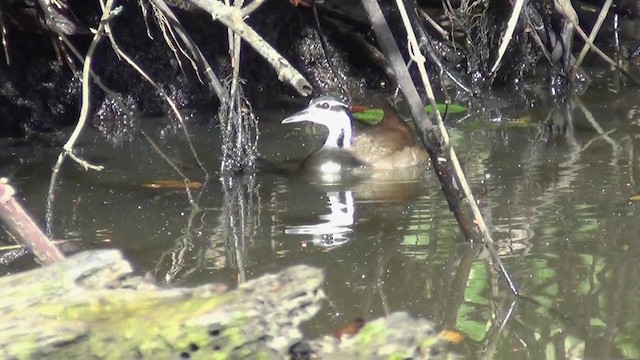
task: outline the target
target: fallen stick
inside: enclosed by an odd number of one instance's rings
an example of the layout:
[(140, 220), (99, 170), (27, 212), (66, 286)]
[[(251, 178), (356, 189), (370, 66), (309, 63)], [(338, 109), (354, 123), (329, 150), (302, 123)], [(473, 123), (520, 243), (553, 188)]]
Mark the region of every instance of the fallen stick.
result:
[(41, 230), (15, 198), (15, 191), (6, 178), (0, 178), (0, 220), (5, 224), (9, 231), (21, 245), (30, 250), (43, 265), (49, 265), (57, 263), (65, 259), (65, 256), (60, 251)]

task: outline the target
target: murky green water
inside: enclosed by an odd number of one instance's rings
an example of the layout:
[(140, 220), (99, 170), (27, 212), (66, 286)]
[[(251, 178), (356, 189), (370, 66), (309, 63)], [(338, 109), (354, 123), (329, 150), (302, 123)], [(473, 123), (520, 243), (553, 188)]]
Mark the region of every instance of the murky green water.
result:
[[(636, 150), (640, 121), (635, 93), (625, 92), (614, 94), (595, 88), (583, 99), (594, 120), (589, 120), (577, 106), (571, 111), (572, 121), (558, 111), (550, 117), (558, 126), (552, 131), (545, 125), (549, 110), (540, 110), (528, 125), (475, 126), (468, 121), (454, 124), (452, 131), (455, 146), (506, 267), (523, 294), (538, 301), (540, 305), (513, 297), (502, 279), (492, 270), (480, 248), (466, 244), (445, 202), (435, 176), (428, 169), (411, 180), (386, 179), (329, 187), (311, 183), (308, 179), (262, 173), (234, 180), (239, 191), (224, 194), (218, 175), (213, 175), (202, 191), (193, 192), (199, 211), (191, 207), (183, 190), (149, 189), (139, 186), (156, 180), (179, 179), (168, 165), (142, 140), (114, 148), (89, 129), (79, 146), (82, 156), (107, 168), (100, 173), (86, 172), (68, 161), (63, 168), (47, 213), (47, 192), (58, 149), (6, 143), (0, 162), (29, 210), (69, 252), (106, 247), (121, 248), (141, 273), (150, 272), (160, 283), (183, 286), (219, 282), (235, 286), (239, 282), (295, 264), (309, 264), (325, 269), (328, 301), (320, 314), (305, 326), (311, 336), (331, 332), (358, 317), (372, 319), (397, 310), (433, 320), (439, 326), (461, 331), (466, 338), (456, 350), (470, 357), (521, 358), (578, 358), (603, 359), (640, 357), (640, 205), (628, 200), (640, 190), (634, 179), (638, 171)], [(261, 118), (261, 152), (266, 157), (277, 161), (300, 160), (323, 140)], [(181, 132), (166, 131), (161, 146), (173, 160), (179, 161), (192, 180), (204, 181), (203, 173), (194, 168)], [(218, 144), (215, 127), (191, 127), (194, 143), (210, 169), (217, 169)], [(5, 274), (37, 266), (27, 256), (0, 269)]]

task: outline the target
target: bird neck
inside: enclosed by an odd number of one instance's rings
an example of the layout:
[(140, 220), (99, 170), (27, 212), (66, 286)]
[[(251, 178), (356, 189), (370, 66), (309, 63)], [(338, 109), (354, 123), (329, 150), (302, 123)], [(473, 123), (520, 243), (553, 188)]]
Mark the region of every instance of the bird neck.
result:
[(329, 124), (325, 124), (330, 132), (322, 148), (332, 148), (347, 149), (351, 147), (352, 141), (352, 136), (353, 132), (351, 118), (347, 112), (341, 112), (334, 117)]

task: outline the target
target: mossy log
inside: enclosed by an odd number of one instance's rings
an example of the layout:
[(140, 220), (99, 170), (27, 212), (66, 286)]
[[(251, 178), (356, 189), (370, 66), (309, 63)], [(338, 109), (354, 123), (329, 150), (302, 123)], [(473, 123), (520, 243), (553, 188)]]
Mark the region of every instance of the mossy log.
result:
[(298, 324), (310, 318), (320, 309), (324, 295), (320, 287), (323, 280), (322, 270), (302, 265), (291, 267), (276, 274), (268, 274), (240, 285), (238, 289), (229, 291), (222, 285), (206, 285), (193, 288), (159, 288), (144, 278), (132, 276), (133, 270), (116, 249), (81, 253), (55, 265), (0, 278), (0, 359), (143, 359), (225, 359), (248, 358), (280, 359), (288, 357), (297, 359), (316, 358), (431, 358), (433, 345), (441, 342), (428, 321), (412, 319), (405, 314), (395, 314), (387, 318), (370, 322), (351, 338), (339, 340), (331, 336), (308, 342), (304, 341)]
[(133, 270), (117, 250), (104, 250), (78, 254), (59, 264), (11, 276), (0, 278), (0, 288), (3, 295), (0, 299), (0, 358), (59, 358), (70, 359), (105, 358), (122, 359), (145, 358), (161, 359), (198, 358), (272, 358), (287, 352), (289, 347), (302, 338), (298, 325), (315, 314), (319, 309), (324, 296), (320, 288), (323, 278), (321, 271), (307, 266), (294, 266), (275, 275), (266, 275), (241, 285), (237, 290), (226, 292), (220, 285), (206, 285), (194, 288), (160, 289), (141, 278), (128, 278)]

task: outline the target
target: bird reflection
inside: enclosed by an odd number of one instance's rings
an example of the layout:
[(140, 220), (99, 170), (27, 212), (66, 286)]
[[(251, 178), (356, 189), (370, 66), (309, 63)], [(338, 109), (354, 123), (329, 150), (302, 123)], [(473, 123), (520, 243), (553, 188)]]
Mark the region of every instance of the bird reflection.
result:
[(302, 235), (311, 235), (311, 244), (318, 247), (329, 249), (343, 245), (349, 240), (347, 234), (353, 232), (352, 225), (354, 224), (355, 208), (352, 191), (332, 191), (327, 193), (329, 213), (320, 216), (321, 223), (308, 225), (292, 226), (287, 226), (285, 230), (285, 234)]
[(357, 223), (356, 203), (401, 203), (414, 199), (419, 184), (426, 174), (426, 170), (417, 168), (405, 171), (378, 172), (367, 178), (342, 184), (330, 183), (324, 183), (320, 181), (312, 182), (311, 186), (325, 193), (328, 200), (325, 207), (325, 213), (319, 216), (317, 223), (298, 225), (286, 225), (285, 233), (291, 235), (301, 235), (308, 236), (304, 245), (330, 250), (342, 246), (348, 242), (354, 227)]

